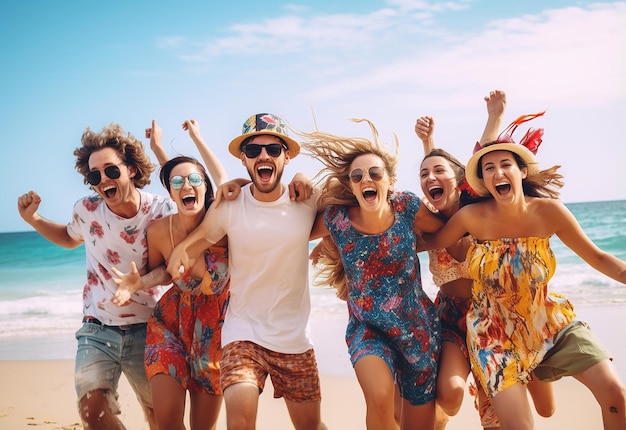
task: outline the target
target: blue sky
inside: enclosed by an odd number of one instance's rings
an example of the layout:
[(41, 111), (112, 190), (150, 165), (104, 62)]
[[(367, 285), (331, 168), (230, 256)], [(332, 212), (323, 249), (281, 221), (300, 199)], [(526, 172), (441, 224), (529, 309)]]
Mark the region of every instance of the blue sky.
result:
[[(185, 119), (196, 118), (204, 137), (224, 163), (230, 177), (246, 176), (244, 168), (226, 150), (227, 143), (240, 132), (244, 119), (258, 111), (281, 114), (293, 128), (307, 131), (314, 127), (340, 135), (368, 135), (368, 126), (352, 124), (348, 118), (365, 117), (375, 122), (384, 141), (391, 141), (395, 132), (400, 141), (399, 187), (421, 194), (417, 174), (422, 148), (412, 129), (416, 118), (427, 113), (436, 120), (435, 142), (466, 162), (487, 118), (482, 97), (495, 88), (507, 91), (508, 105), (505, 124), (520, 114), (548, 109), (545, 117), (531, 124), (546, 129), (538, 156), (543, 167), (561, 164), (566, 184), (561, 197), (566, 202), (626, 199), (626, 138), (626, 2), (552, 1), (499, 2), (466, 0), (442, 2), (403, 0), (376, 1), (226, 2), (189, 1), (109, 2), (9, 0), (0, 4), (0, 43), (2, 67), (0, 117), (3, 156), (0, 160), (1, 201), (0, 232), (31, 230), (18, 215), (16, 197), (32, 189), (42, 195), (41, 215), (63, 223), (70, 219), (73, 202), (90, 192), (74, 168), (73, 152), (86, 125), (97, 131), (112, 121), (120, 123), (126, 130), (142, 138), (153, 117), (162, 125), (167, 152), (199, 156), (181, 125)], [(314, 176), (320, 165), (301, 155), (288, 166), (288, 179), (298, 170)], [(165, 193), (155, 176), (149, 190)]]

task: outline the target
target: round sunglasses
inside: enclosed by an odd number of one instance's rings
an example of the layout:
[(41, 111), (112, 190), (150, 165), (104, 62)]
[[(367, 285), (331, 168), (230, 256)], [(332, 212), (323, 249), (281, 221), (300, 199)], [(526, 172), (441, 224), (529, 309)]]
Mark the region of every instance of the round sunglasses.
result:
[(265, 145), (253, 144), (246, 144), (242, 150), (247, 158), (255, 158), (259, 156), (264, 147), (268, 155), (274, 158), (279, 157), (283, 149), (288, 149), (281, 144), (277, 143)]
[[(87, 181), (90, 185), (95, 186), (99, 185), (102, 179), (101, 170), (93, 170), (88, 172), (86, 176)], [(108, 178), (113, 179), (117, 179), (121, 176), (121, 171), (118, 165), (112, 165), (106, 167), (103, 169), (104, 173)]]
[[(367, 169), (368, 175), (370, 179), (374, 181), (378, 181), (382, 180), (385, 172), (385, 168), (378, 166), (372, 166)], [(350, 172), (349, 177), (352, 183), (359, 183), (363, 180), (364, 174), (364, 170), (360, 168), (356, 168)]]
[(172, 189), (178, 190), (182, 188), (186, 179), (189, 183), (192, 187), (197, 187), (201, 185), (204, 181), (202, 175), (194, 172), (185, 177), (178, 175), (171, 177), (170, 181)]

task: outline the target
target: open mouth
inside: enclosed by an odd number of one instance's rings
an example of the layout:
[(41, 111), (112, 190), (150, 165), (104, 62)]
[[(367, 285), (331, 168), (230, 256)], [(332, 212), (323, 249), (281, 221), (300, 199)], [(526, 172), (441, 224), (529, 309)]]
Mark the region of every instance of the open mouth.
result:
[(110, 186), (103, 189), (103, 192), (107, 198), (111, 199), (115, 197), (117, 192), (117, 188), (114, 186)]
[(273, 168), (270, 166), (261, 166), (257, 168), (257, 174), (261, 180), (262, 180), (266, 181), (270, 179), (273, 173)]
[(500, 184), (496, 184), (496, 192), (497, 190), (498, 194), (503, 195), (507, 194), (510, 190), (511, 189), (511, 185), (507, 183), (502, 183)]
[(191, 208), (195, 205), (196, 201), (196, 196), (194, 195), (187, 195), (182, 197), (182, 203), (185, 208)]
[(370, 202), (375, 200), (377, 196), (377, 190), (374, 188), (364, 188), (362, 192), (363, 197), (365, 201)]
[(443, 188), (437, 186), (429, 189), (429, 193), (430, 197), (434, 200), (436, 200), (442, 197), (443, 195)]

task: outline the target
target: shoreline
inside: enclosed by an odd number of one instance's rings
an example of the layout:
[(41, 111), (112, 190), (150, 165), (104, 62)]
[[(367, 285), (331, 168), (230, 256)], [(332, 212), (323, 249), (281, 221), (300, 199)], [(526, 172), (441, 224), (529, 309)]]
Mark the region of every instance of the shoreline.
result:
[[(12, 350), (15, 356), (20, 355), (19, 349), (30, 347), (31, 353), (47, 347), (45, 359), (0, 359), (0, 374), (3, 380), (3, 388), (0, 393), (0, 428), (25, 429), (35, 426), (42, 430), (82, 430), (76, 407), (73, 377), (75, 342), (72, 333), (64, 346), (57, 344), (54, 337), (38, 345), (32, 337), (8, 343), (3, 340), (0, 349), (5, 350), (9, 347), (20, 347)], [(347, 318), (313, 318), (311, 322), (311, 332), (315, 345), (322, 386), (322, 418), (329, 429), (360, 430), (365, 428), (365, 404), (363, 396), (351, 366), (343, 337)], [(556, 412), (552, 418), (542, 418), (535, 414), (535, 430), (562, 428), (586, 430), (601, 427), (600, 409), (589, 390), (573, 378), (565, 378), (555, 382)], [(614, 335), (614, 322), (620, 321), (626, 310), (626, 305), (589, 305), (575, 308), (580, 319), (586, 321), (612, 354), (622, 380), (626, 380), (626, 339)], [(258, 430), (279, 430), (292, 428), (284, 401), (274, 398), (270, 378), (260, 398), (257, 425)], [(119, 389), (122, 412), (121, 417), (127, 428), (136, 430), (149, 429), (126, 379), (122, 376)], [(450, 419), (447, 430), (481, 430), (477, 412), (473, 405), (473, 399), (466, 390), (463, 404), (458, 415)], [(225, 412), (223, 407), (217, 429), (225, 429)], [(70, 357), (52, 358), (56, 352)]]

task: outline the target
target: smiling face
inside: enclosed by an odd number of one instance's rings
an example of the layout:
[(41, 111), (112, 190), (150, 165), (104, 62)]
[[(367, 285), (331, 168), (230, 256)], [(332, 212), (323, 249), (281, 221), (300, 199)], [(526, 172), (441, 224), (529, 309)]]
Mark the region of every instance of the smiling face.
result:
[[(126, 206), (136, 198), (136, 189), (132, 181), (135, 171), (132, 166), (127, 166), (118, 152), (109, 146), (102, 149), (95, 151), (90, 155), (88, 165), (90, 171), (100, 171), (100, 182), (92, 187), (105, 201), (107, 205), (111, 210), (119, 215), (125, 216), (127, 213), (118, 213), (121, 207)], [(109, 178), (105, 172), (105, 169), (110, 166), (117, 166), (121, 175), (117, 178)]]
[[(170, 183), (170, 195), (173, 201), (176, 202), (179, 214), (186, 215), (196, 215), (200, 213), (204, 214), (205, 210), (205, 197), (207, 186), (204, 180), (203, 173), (199, 170), (197, 166), (192, 163), (180, 163), (172, 169), (169, 177)], [(189, 175), (196, 173), (203, 179), (197, 187), (192, 185), (193, 180), (189, 180)], [(172, 178), (177, 177), (183, 177), (182, 187), (178, 189), (175, 188)]]
[(522, 182), (527, 176), (527, 168), (525, 167), (520, 169), (517, 161), (512, 153), (508, 151), (493, 151), (486, 154), (481, 158), (480, 167), (482, 170), (482, 178), (485, 186), (491, 195), (497, 200), (511, 200), (524, 195)]
[(350, 166), (350, 173), (353, 177), (353, 172), (357, 169), (361, 169), (362, 179), (358, 182), (349, 181), (352, 192), (358, 201), (360, 208), (367, 211), (382, 211), (388, 208), (388, 193), (393, 190), (393, 182), (386, 170), (383, 160), (378, 156), (374, 154), (363, 154), (354, 159)]
[[(277, 157), (273, 157), (267, 153), (267, 149), (263, 148), (256, 157), (249, 158), (242, 152), (241, 159), (249, 174), (255, 189), (259, 192), (254, 194), (256, 199), (264, 201), (270, 201), (278, 199), (282, 193), (280, 184), (284, 168), (289, 161), (289, 156), (287, 151), (283, 149)], [(272, 135), (257, 135), (245, 144), (247, 145), (253, 144), (258, 145), (283, 144), (278, 137)]]
[(457, 184), (457, 177), (448, 160), (441, 156), (431, 156), (424, 159), (421, 166), (420, 173), (420, 184), (423, 193), (432, 205), (442, 213), (450, 217), (458, 205), (460, 193)]

